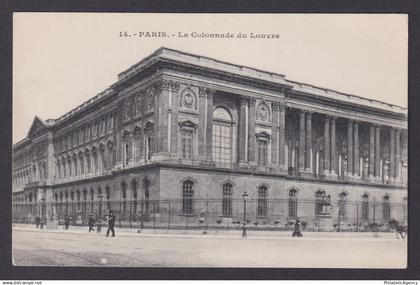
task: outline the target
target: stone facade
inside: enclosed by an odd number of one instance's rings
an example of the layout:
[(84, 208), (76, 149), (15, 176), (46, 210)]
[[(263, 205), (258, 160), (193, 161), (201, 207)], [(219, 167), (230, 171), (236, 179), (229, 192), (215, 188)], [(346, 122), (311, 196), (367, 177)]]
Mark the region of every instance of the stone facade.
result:
[(103, 92), (57, 119), (42, 120), (36, 117), (26, 138), (13, 146), (13, 203), (94, 200), (144, 200), (147, 187), (147, 199), (185, 199), (185, 187), (193, 188), (191, 199), (223, 199), (223, 186), (226, 181), (233, 187), (232, 199), (240, 199), (245, 191), (255, 200), (262, 193), (270, 199), (288, 199), (290, 189), (296, 190), (298, 199), (314, 200), (319, 188), (335, 200), (345, 196), (347, 201), (360, 201), (364, 199), (380, 201), (387, 199), (393, 203), (403, 203), (407, 196), (407, 111), (401, 107), (288, 80), (284, 76), (163, 48), (118, 75), (118, 81)]

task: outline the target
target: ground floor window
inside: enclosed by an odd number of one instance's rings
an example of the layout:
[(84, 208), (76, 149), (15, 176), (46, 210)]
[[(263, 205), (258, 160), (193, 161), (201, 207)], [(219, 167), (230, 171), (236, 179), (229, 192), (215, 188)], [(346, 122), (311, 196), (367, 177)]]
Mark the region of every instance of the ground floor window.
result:
[(182, 209), (182, 213), (188, 215), (193, 213), (193, 201), (194, 187), (194, 183), (190, 180), (188, 180), (183, 182), (183, 192)]
[(232, 215), (232, 185), (229, 183), (227, 183), (223, 185), (223, 192), (222, 211), (222, 216), (225, 217), (231, 217)]

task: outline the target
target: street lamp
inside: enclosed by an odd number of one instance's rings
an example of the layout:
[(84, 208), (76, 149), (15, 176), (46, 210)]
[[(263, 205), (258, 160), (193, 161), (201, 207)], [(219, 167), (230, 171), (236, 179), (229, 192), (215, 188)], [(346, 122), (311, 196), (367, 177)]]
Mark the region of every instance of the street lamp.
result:
[(246, 200), (247, 202), (248, 195), (245, 191), (242, 196), (243, 198), (243, 203), (244, 207), (243, 212), (243, 227), (242, 238), (246, 238), (247, 237), (246, 226)]
[(41, 229), (45, 228), (44, 227), (44, 223), (46, 219), (46, 199), (44, 195), (41, 200), (42, 205), (41, 206)]

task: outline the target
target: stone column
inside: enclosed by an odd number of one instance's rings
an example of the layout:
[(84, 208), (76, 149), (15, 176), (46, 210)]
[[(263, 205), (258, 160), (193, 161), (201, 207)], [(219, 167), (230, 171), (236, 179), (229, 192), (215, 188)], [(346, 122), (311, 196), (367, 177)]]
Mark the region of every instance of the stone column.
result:
[(278, 146), (279, 148), (278, 141), (279, 121), (279, 103), (277, 102), (273, 102), (271, 103), (272, 111), (272, 123), (271, 150), (271, 163), (275, 168), (278, 164)]
[(337, 168), (336, 143), (336, 117), (331, 117), (331, 142), (330, 146), (331, 156), (331, 175), (332, 175), (336, 176), (337, 172)]
[(313, 172), (313, 170), (311, 166), (312, 148), (313, 143), (312, 142), (312, 113), (308, 112), (306, 115), (306, 137), (305, 164), (305, 171), (308, 172)]
[(163, 80), (158, 83), (156, 90), (158, 92), (154, 95), (157, 97), (155, 102), (155, 112), (157, 112), (156, 118), (158, 118), (157, 129), (156, 128), (157, 134), (157, 142), (156, 140), (157, 148), (157, 154), (159, 158), (168, 157), (169, 153), (168, 142), (169, 139), (168, 134), (168, 130), (169, 126), (168, 122), (169, 106), (169, 96), (170, 82), (167, 80)]
[(207, 111), (206, 132), (206, 159), (207, 163), (211, 163), (213, 162), (212, 151), (212, 136), (213, 116), (213, 102), (214, 90), (208, 89), (207, 90)]
[(395, 130), (396, 129), (392, 128), (390, 130), (390, 150), (389, 169), (389, 179), (392, 183), (395, 178)]
[(353, 122), (352, 120), (348, 120), (348, 135), (347, 154), (347, 174), (348, 176), (352, 176), (353, 174)]
[[(171, 150), (172, 156), (177, 156), (178, 154), (178, 133), (179, 135), (178, 128), (179, 128), (178, 123), (178, 109), (179, 103), (178, 105), (179, 99), (179, 83), (171, 81), (170, 84), (170, 92), (171, 101), (169, 106), (170, 110), (170, 123), (171, 127), (170, 132), (170, 138)], [(204, 159), (204, 154), (203, 157)]]
[(239, 163), (246, 163), (246, 145), (245, 141), (247, 140), (246, 133), (247, 124), (245, 123), (247, 122), (246, 115), (246, 111), (248, 103), (248, 97), (242, 96), (241, 95), (240, 102), (239, 123), (239, 128), (238, 126), (239, 132), (238, 140), (239, 158)]
[(371, 180), (374, 178), (375, 174), (375, 132), (375, 127), (374, 125), (370, 125), (370, 138), (369, 157), (369, 179)]
[(300, 121), (299, 130), (299, 171), (303, 171), (305, 168), (305, 111), (301, 110), (299, 114)]
[(380, 126), (377, 125), (375, 128), (375, 177), (378, 181), (380, 178)]
[(257, 165), (255, 157), (256, 140), (255, 133), (255, 124), (256, 112), (255, 107), (256, 99), (252, 97), (249, 99), (248, 126), (248, 163), (251, 165)]
[(207, 97), (205, 88), (199, 88), (199, 114), (198, 135), (198, 155), (200, 160), (205, 160), (206, 154), (206, 147), (205, 149), (206, 141), (206, 109), (206, 103)]
[(280, 170), (286, 172), (287, 172), (287, 167), (285, 163), (285, 128), (286, 124), (285, 120), (286, 116), (285, 104), (283, 102), (279, 104), (279, 125), (278, 127), (279, 131), (279, 135), (278, 139), (279, 141), (278, 146), (279, 144), (278, 154), (279, 162), (278, 162)]
[(354, 176), (359, 177), (360, 175), (360, 167), (364, 167), (362, 166), (360, 166), (360, 158), (359, 149), (360, 151), (359, 144), (359, 123), (358, 121), (354, 121), (354, 131), (353, 135), (354, 137), (354, 157), (353, 161), (354, 165)]
[(399, 182), (401, 178), (400, 175), (401, 154), (400, 143), (400, 131), (401, 130), (397, 129), (395, 131), (395, 173), (396, 181)]
[(324, 174), (329, 174), (330, 172), (330, 120), (331, 120), (330, 116), (325, 116), (324, 125)]

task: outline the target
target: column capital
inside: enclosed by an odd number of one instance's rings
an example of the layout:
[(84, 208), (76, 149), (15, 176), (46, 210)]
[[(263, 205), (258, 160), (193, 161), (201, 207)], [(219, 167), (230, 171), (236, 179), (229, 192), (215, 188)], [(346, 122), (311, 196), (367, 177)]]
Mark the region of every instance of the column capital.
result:
[(207, 97), (208, 99), (212, 99), (214, 95), (216, 92), (216, 90), (211, 88), (204, 87), (200, 87), (198, 88), (199, 90), (199, 96), (202, 97)]
[(373, 126), (374, 126), (376, 132), (379, 133), (381, 128), (382, 127), (378, 124), (374, 124)]
[(301, 109), (299, 111), (299, 117), (301, 118), (305, 118), (307, 112), (305, 110)]
[(272, 108), (273, 110), (277, 110), (284, 111), (286, 107), (286, 106), (285, 102), (281, 101), (272, 101)]
[(255, 106), (256, 102), (256, 98), (254, 97), (248, 97), (249, 99), (248, 98), (250, 106)]
[(274, 101), (272, 101), (271, 104), (272, 110), (277, 111), (280, 109), (280, 102)]
[(356, 120), (354, 118), (353, 123), (355, 127), (359, 127), (357, 126), (362, 122), (358, 120)]
[(162, 90), (169, 90), (169, 89), (174, 91), (178, 91), (180, 86), (178, 82), (172, 80), (168, 80), (164, 79), (157, 83), (157, 88), (159, 91)]
[(325, 115), (324, 120), (325, 123), (330, 123), (331, 119), (332, 119), (330, 115)]
[(243, 105), (248, 105), (249, 99), (249, 97), (247, 96), (240, 96), (240, 104)]

